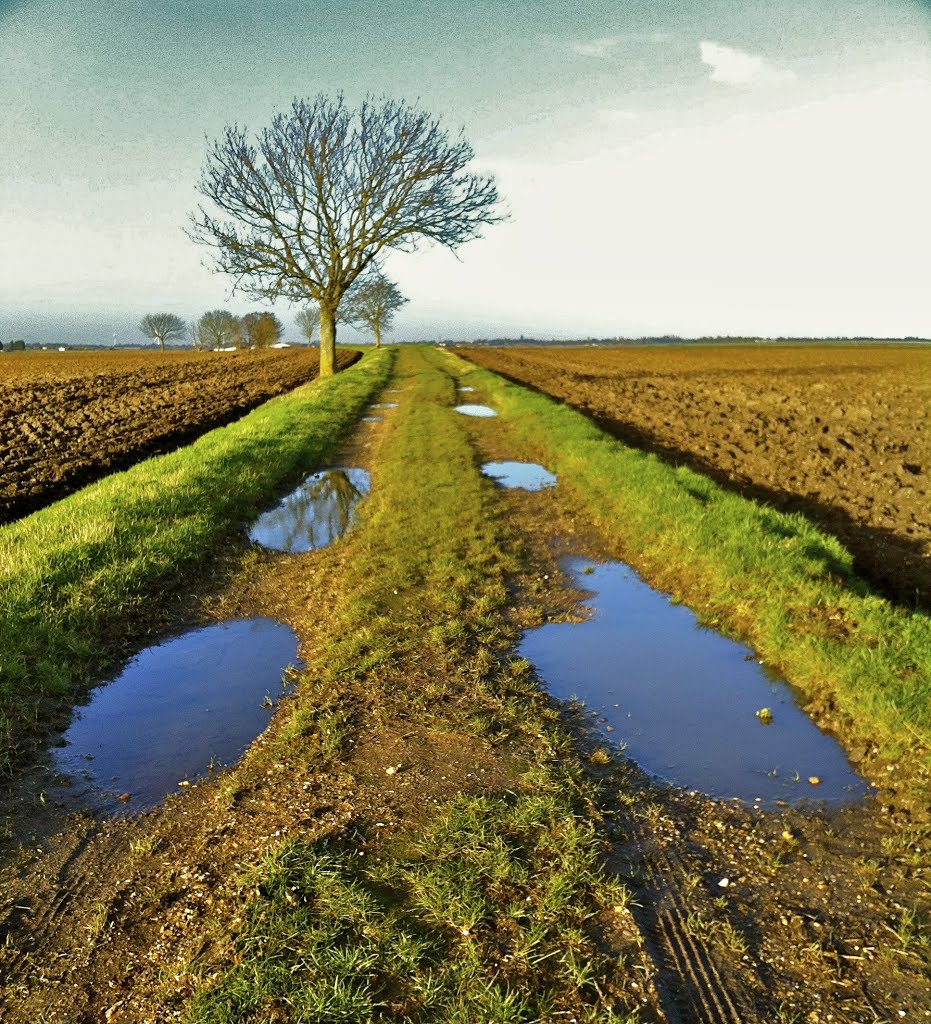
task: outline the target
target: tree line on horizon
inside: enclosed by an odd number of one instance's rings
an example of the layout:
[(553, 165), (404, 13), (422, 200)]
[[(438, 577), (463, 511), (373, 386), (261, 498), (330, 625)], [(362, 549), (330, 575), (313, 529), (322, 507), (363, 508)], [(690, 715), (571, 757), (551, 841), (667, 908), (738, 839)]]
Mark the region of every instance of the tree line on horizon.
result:
[[(250, 312), (239, 318), (224, 308), (205, 312), (195, 323), (189, 325), (176, 314), (164, 312), (147, 314), (140, 321), (139, 330), (164, 350), (167, 342), (189, 340), (196, 351), (236, 349), (267, 349), (280, 342), (284, 329), (281, 320), (271, 311)], [(371, 329), (376, 347), (381, 347), (382, 331), (390, 331), (395, 313), (409, 301), (400, 291), (397, 285), (374, 267), (344, 295), (337, 314), (338, 321), (360, 329)], [(309, 346), (313, 345), (314, 337), (321, 324), (321, 309), (311, 302), (297, 313), (295, 322)]]

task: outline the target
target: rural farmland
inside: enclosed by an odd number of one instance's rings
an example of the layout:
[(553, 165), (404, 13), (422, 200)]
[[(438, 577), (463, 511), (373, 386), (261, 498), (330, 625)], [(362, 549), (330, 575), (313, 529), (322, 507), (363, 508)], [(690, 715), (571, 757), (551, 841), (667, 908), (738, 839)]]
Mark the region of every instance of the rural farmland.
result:
[[(37, 353), (6, 359), (0, 367), (0, 395), (3, 419), (0, 445), (0, 523), (12, 520), (115, 470), (124, 469), (143, 458), (168, 451), (210, 429), (237, 418), (261, 402), (314, 378), (318, 368), (318, 352), (307, 349), (286, 352), (172, 353), (86, 351)], [(355, 356), (345, 351), (340, 366), (346, 366)]]
[(748, 346), (736, 347), (589, 348), (459, 349), (461, 355), (578, 408), (620, 439), (658, 453), (669, 462), (691, 466), (739, 492), (789, 511), (800, 511), (841, 540), (854, 555), (857, 571), (885, 593), (906, 605), (931, 605), (931, 355), (925, 346)]
[[(5, 776), (0, 1013), (6, 1021), (206, 1022), (315, 1020), (842, 1021), (921, 1018), (931, 1004), (927, 841), (931, 831), (931, 625), (924, 610), (889, 600), (857, 576), (854, 557), (827, 529), (687, 466), (672, 448), (695, 430), (709, 372), (737, 382), (769, 373), (767, 391), (702, 434), (708, 448), (754, 448), (762, 479), (779, 489), (779, 445), (746, 442), (748, 425), (770, 438), (771, 407), (798, 401), (791, 373), (779, 404), (773, 366), (789, 349), (566, 351), (572, 405), (540, 393), (562, 351), (469, 351), (470, 361), (434, 347), (401, 345), (356, 356), (339, 350), (340, 374), (299, 385), (193, 442), (115, 473), (0, 529), (0, 642)], [(170, 738), (206, 732), (225, 711), (210, 688), (189, 707), (185, 688), (231, 672), (277, 630), (270, 678), (244, 700), (261, 720), (236, 751), (189, 765)], [(875, 410), (895, 407), (928, 350), (891, 351), (857, 350)], [(167, 775), (132, 775), (137, 736), (150, 727), (123, 684), (151, 661)], [(667, 435), (622, 437), (595, 399), (620, 416), (648, 370), (651, 395), (680, 396), (662, 409)], [(808, 388), (843, 386), (838, 350), (809, 348)], [(119, 693), (121, 726), (88, 740), (108, 693)], [(184, 643), (201, 646), (217, 635), (222, 645), (183, 676)], [(898, 461), (921, 457), (905, 434), (887, 439)], [(595, 675), (582, 653), (607, 664), (603, 690), (585, 690)], [(851, 444), (880, 444), (862, 416)], [(269, 536), (255, 527), (267, 517), (295, 522)], [(736, 409), (739, 390), (718, 389)]]

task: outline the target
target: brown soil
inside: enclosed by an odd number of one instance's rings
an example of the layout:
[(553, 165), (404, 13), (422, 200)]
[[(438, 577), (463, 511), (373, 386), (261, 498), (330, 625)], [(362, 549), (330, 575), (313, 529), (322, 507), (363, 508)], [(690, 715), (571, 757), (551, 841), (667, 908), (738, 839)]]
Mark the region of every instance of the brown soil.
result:
[[(0, 524), (10, 521), (62, 497), (111, 472), (191, 442), (202, 433), (235, 420), (264, 401), (315, 378), (319, 367), (318, 349), (293, 349), (262, 352), (205, 353), (137, 351), (9, 354), (0, 359)], [(337, 368), (343, 368), (359, 358), (358, 352), (338, 351)]]
[(931, 606), (931, 347), (877, 346), (682, 347), (597, 347), (471, 348), (456, 351), (475, 363), (548, 394), (584, 412), (624, 442), (651, 451), (676, 464), (686, 464), (745, 495), (790, 511), (800, 511), (840, 539), (854, 556), (857, 572), (882, 592), (905, 605)]
[[(349, 836), (371, 856), (382, 839), (417, 825), (431, 806), (461, 792), (499, 792), (513, 784), (515, 764), (546, 755), (527, 742), (494, 742), (430, 727), (405, 714), (404, 688), (440, 682), (447, 670), (425, 643), (416, 663), (375, 669), (380, 692), (399, 692), (396, 705), (373, 714), (366, 678), (345, 680), (348, 698), (357, 708), (353, 748), (335, 769), (310, 771), (271, 738), (288, 724), (291, 707), (286, 700), (238, 768), (191, 787), (141, 819), (96, 820), (69, 807), (67, 792), (38, 769), (6, 807), (13, 833), (0, 866), (0, 1018), (13, 1024), (27, 1022), (142, 1024), (175, 1020), (192, 990), (230, 962), (229, 936), (251, 892), (248, 869), (284, 837)], [(614, 947), (643, 987), (642, 1020), (676, 1024), (771, 1024), (776, 1021), (818, 1024), (931, 1019), (931, 964), (920, 938), (931, 924), (928, 820), (886, 806), (883, 795), (844, 812), (756, 811), (656, 787), (616, 753), (608, 755), (585, 715), (568, 709), (565, 716), (600, 798), (590, 809), (605, 838), (610, 864), (636, 892), (635, 929), (613, 936)], [(569, 551), (593, 558), (616, 554), (560, 488), (535, 495), (500, 491), (501, 519), (524, 563), (513, 583), (512, 622), (524, 627), (578, 613), (557, 561)], [(352, 545), (298, 556), (252, 556), (238, 580), (203, 612), (208, 617), (266, 613), (290, 624), (300, 636), (302, 656), (311, 664), (322, 625), (314, 610), (330, 606)], [(471, 428), (478, 459), (527, 457), (509, 445), (503, 422), (477, 420)], [(364, 466), (365, 449), (380, 427), (364, 427), (351, 464)], [(439, 704), (457, 699), (453, 686)]]

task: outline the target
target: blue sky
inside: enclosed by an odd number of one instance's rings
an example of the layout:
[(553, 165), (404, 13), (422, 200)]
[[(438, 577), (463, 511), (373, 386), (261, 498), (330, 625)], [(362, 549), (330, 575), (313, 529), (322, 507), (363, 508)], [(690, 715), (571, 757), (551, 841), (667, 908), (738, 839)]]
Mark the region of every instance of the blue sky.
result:
[[(131, 339), (141, 314), (166, 308), (188, 319), (219, 305), (244, 313), (251, 304), (229, 294), (229, 282), (201, 266), (205, 255), (182, 234), (208, 143), (230, 122), (258, 129), (295, 97), (342, 90), (351, 102), (373, 92), (417, 101), (452, 129), (464, 126), (480, 168), (496, 175), (512, 217), (460, 251), (460, 261), (440, 250), (390, 258), (387, 268), (411, 300), (398, 320), (397, 338), (702, 334), (931, 336), (929, 168), (931, 157), (931, 4), (922, 0), (724, 2), (563, 0), (244, 2), (0, 0), (0, 187), (5, 215), (0, 240), (0, 336), (49, 341)], [(295, 338), (292, 310), (277, 308)]]

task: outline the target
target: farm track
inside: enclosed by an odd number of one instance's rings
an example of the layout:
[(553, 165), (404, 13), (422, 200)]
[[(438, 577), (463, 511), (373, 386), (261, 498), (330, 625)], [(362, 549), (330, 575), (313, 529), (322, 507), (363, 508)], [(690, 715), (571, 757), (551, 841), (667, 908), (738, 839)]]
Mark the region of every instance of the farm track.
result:
[[(242, 866), (256, 863), (278, 835), (365, 835), (377, 821), (390, 833), (422, 823), (424, 810), (461, 792), (498, 792), (510, 786), (507, 748), (421, 725), (396, 708), (381, 726), (368, 725), (366, 677), (346, 691), (357, 723), (354, 750), (337, 772), (296, 773), (263, 735), (243, 767), (224, 779), (198, 785), (137, 823), (68, 818), (57, 809), (62, 831), (23, 848), (0, 872), (0, 927), (8, 941), (0, 950), (0, 1016), (13, 1021), (91, 1022), (105, 1019), (128, 1024), (175, 1019), (198, 976), (192, 964), (211, 970), (230, 953), (215, 936), (216, 924), (242, 912)], [(597, 817), (605, 838), (608, 867), (629, 881), (641, 906), (633, 911), (652, 961), (652, 974), (635, 975), (659, 997), (641, 1019), (679, 1024), (754, 1024), (777, 1019), (848, 1023), (893, 1018), (898, 1005), (920, 1010), (922, 979), (909, 959), (886, 969), (858, 951), (878, 947), (903, 906), (927, 913), (927, 883), (896, 830), (899, 824), (867, 807), (841, 819), (786, 812), (756, 817), (741, 809), (655, 789), (619, 757), (611, 767), (590, 769), (602, 796)], [(568, 545), (589, 557), (611, 554), (580, 510), (557, 491), (539, 495), (500, 492), (495, 509), (527, 563), (515, 585), (513, 614), (520, 625), (570, 612), (576, 599), (556, 567)], [(352, 551), (349, 545), (305, 556), (263, 558), (248, 579), (249, 593), (231, 592), (217, 606), (221, 615), (270, 614), (294, 625), (310, 658), (316, 642), (313, 608), (330, 603)], [(478, 460), (521, 457), (510, 444), (502, 420), (466, 424)], [(397, 687), (425, 685), (442, 669), (431, 663), (424, 619), (424, 659), (395, 667)], [(748, 954), (735, 953), (695, 925), (696, 917), (718, 925), (736, 923), (747, 936)], [(366, 426), (350, 461), (359, 465), (371, 444), (377, 474), (376, 426)], [(573, 727), (583, 758), (593, 742), (580, 723)], [(724, 873), (732, 879), (723, 910), (717, 881)], [(404, 762), (404, 772), (386, 779), (384, 765)]]
[(672, 464), (685, 464), (746, 496), (785, 510), (801, 512), (841, 540), (854, 556), (857, 572), (884, 594), (907, 606), (931, 607), (931, 349), (924, 347), (816, 346), (742, 347), (582, 348), (578, 347), (494, 348), (477, 347), (456, 350), (464, 358), (579, 409), (625, 443), (650, 451)]
[[(318, 350), (292, 349), (263, 352), (204, 353), (96, 352), (10, 354), (0, 359), (0, 524), (19, 518), (108, 474), (189, 443), (208, 430), (230, 423), (265, 401), (315, 378), (319, 367)], [(360, 357), (358, 352), (338, 351), (337, 366), (343, 369)]]

